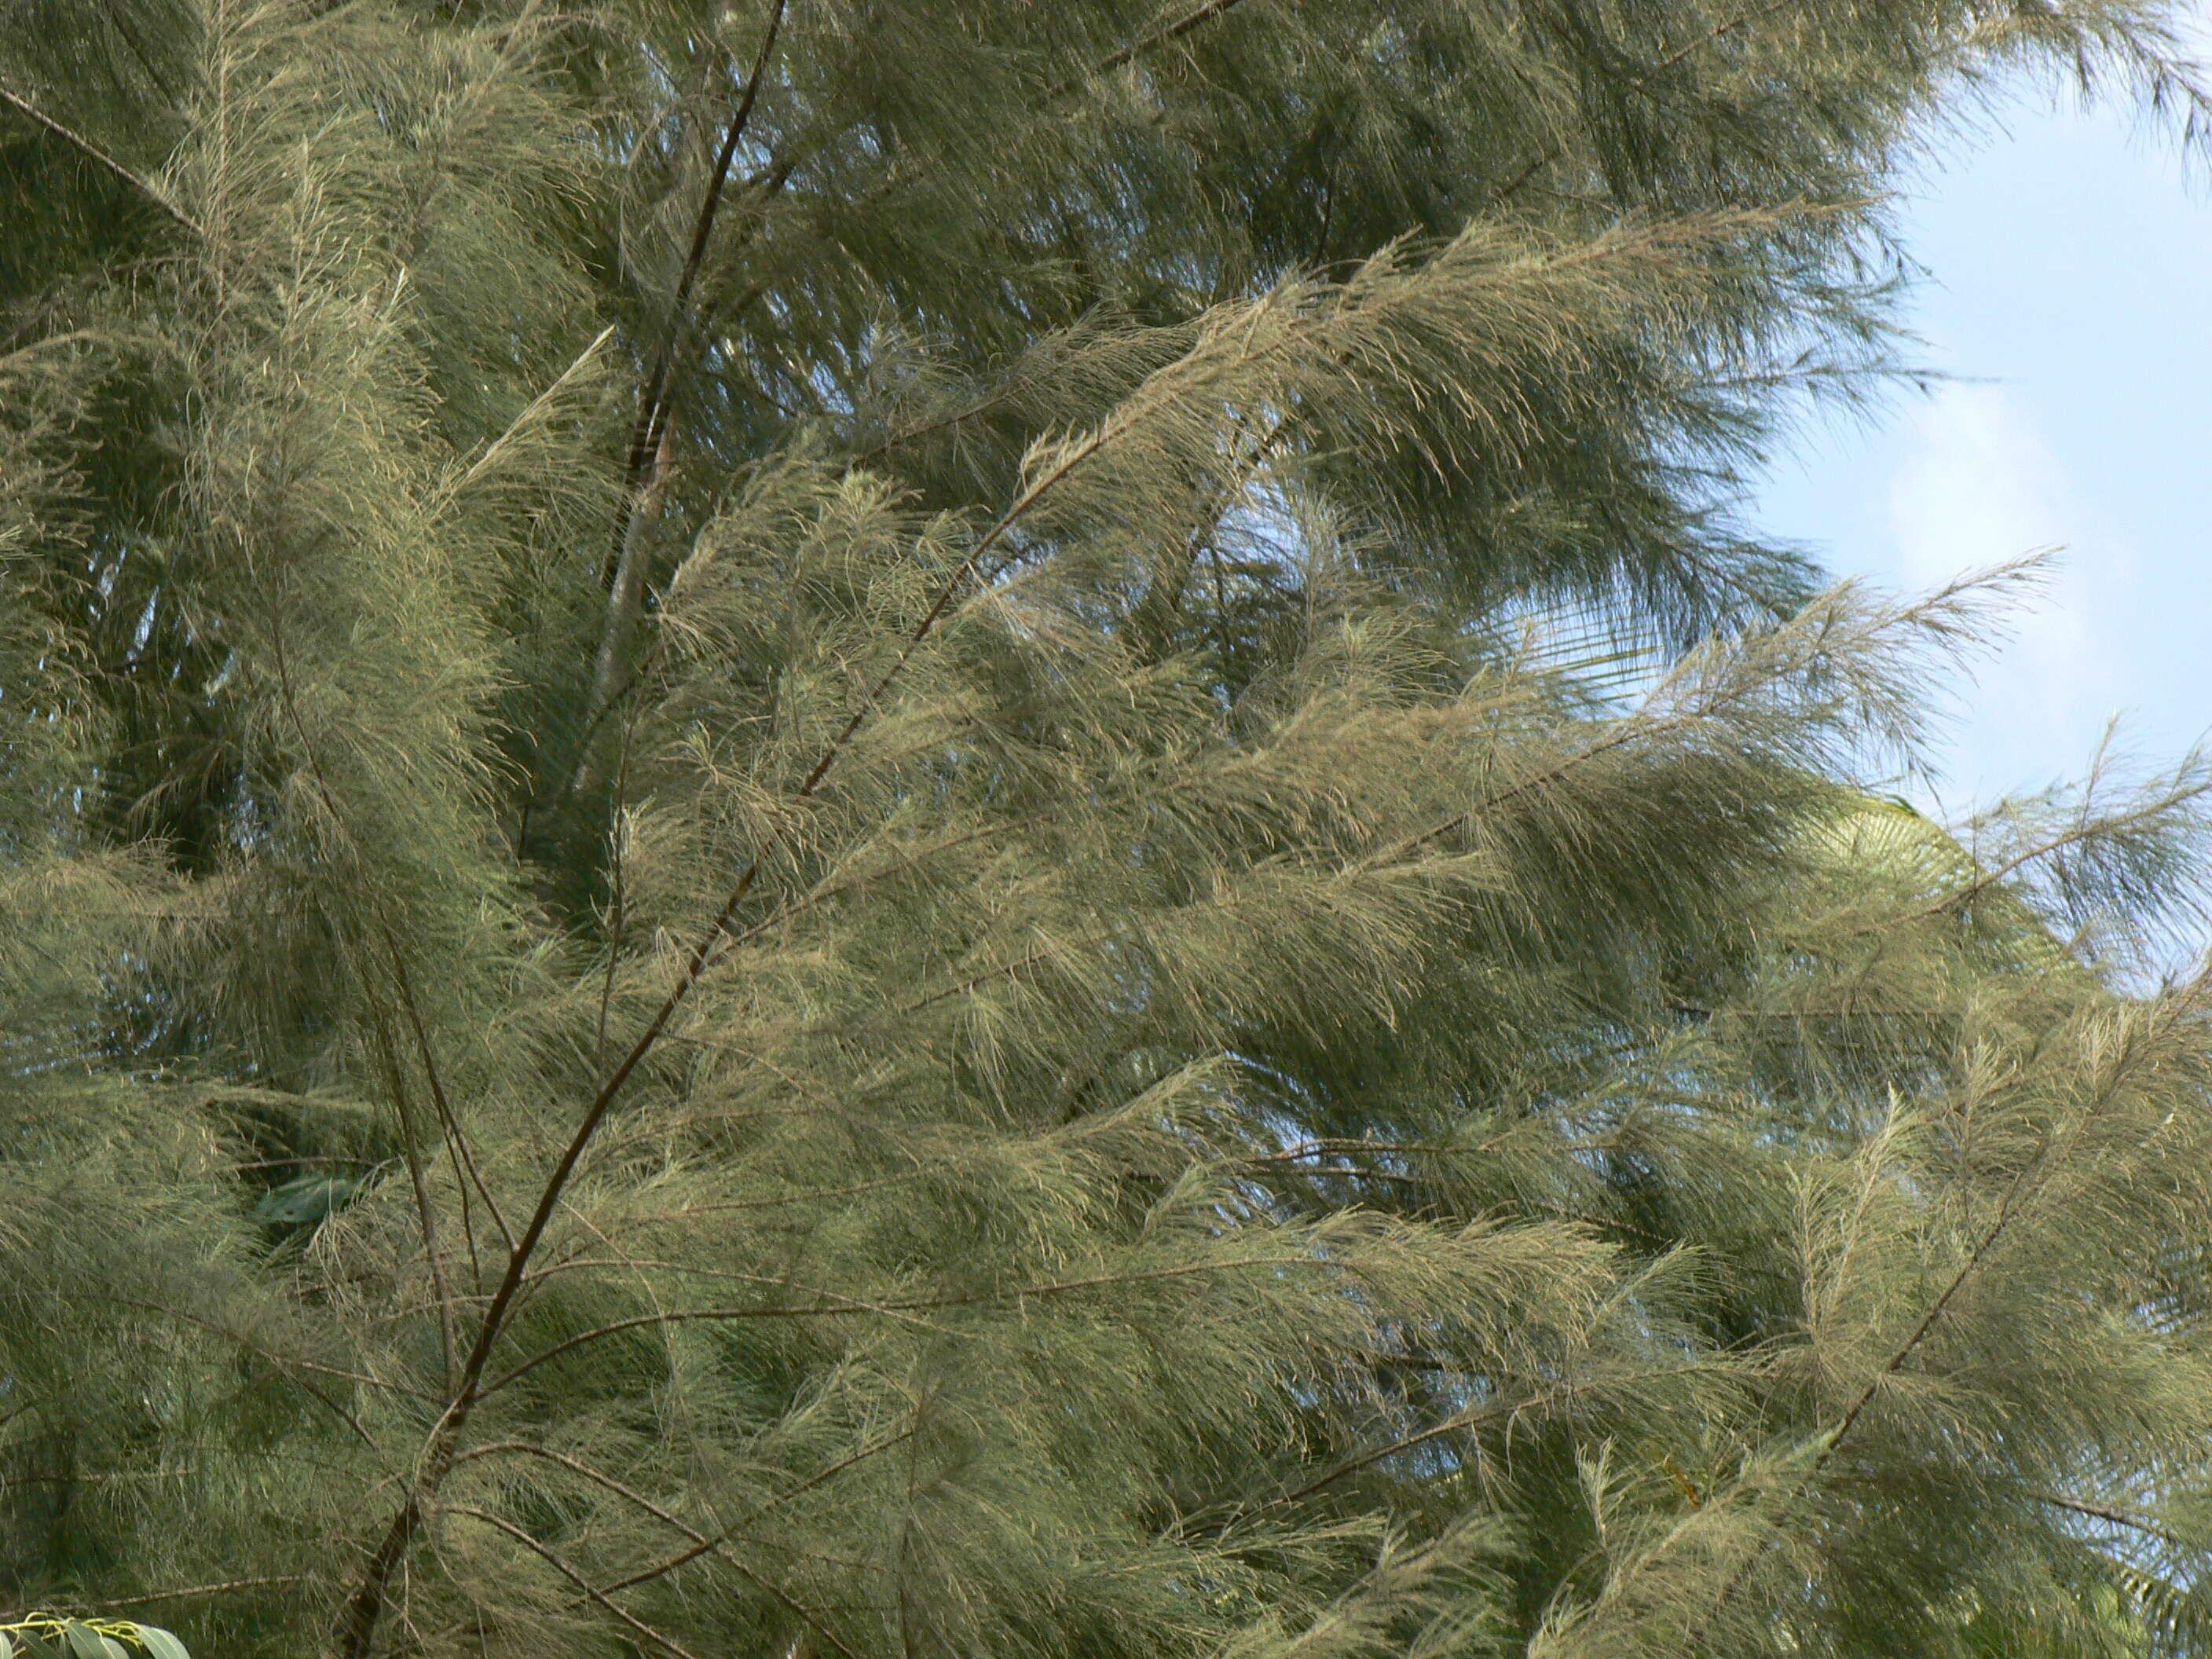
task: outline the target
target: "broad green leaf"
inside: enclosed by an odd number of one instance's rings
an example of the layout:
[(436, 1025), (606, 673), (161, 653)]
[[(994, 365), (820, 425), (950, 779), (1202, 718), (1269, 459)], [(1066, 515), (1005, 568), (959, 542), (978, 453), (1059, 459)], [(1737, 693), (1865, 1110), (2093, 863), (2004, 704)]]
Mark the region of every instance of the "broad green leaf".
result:
[(70, 1659), (131, 1659), (122, 1644), (79, 1620), (70, 1620), (64, 1623), (64, 1632)]
[(136, 1626), (139, 1639), (154, 1659), (191, 1659), (188, 1650), (179, 1639), (171, 1632), (160, 1627), (142, 1625)]

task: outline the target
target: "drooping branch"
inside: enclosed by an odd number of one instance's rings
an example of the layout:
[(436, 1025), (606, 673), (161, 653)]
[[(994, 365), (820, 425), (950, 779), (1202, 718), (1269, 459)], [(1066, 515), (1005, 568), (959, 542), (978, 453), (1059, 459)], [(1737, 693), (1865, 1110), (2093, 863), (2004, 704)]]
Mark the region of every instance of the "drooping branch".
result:
[(217, 1322), (155, 1302), (128, 1297), (109, 1297), (116, 1305), (137, 1307), (198, 1326), (224, 1337), (239, 1350), (275, 1366), (291, 1385), (328, 1411), (374, 1452), (379, 1444), (358, 1417), (329, 1395), (296, 1373), (314, 1373), (417, 1399), (427, 1404), (436, 1405), (436, 1397), (417, 1389), (362, 1373), (272, 1352)]
[(102, 1598), (101, 1609), (148, 1605), (166, 1601), (188, 1600), (226, 1594), (240, 1589), (271, 1587), (301, 1583), (304, 1574), (283, 1574), (242, 1578), (126, 1596)]
[(1631, 1377), (1607, 1377), (1552, 1383), (1524, 1396), (1485, 1400), (1425, 1427), (1370, 1447), (1341, 1461), (1299, 1486), (1242, 1512), (1238, 1519), (1246, 1519), (1297, 1503), (1376, 1464), (1449, 1435), (1472, 1431), (1500, 1420), (1509, 1421), (1546, 1406), (1583, 1394), (1632, 1383), (1675, 1380), (1701, 1372), (1728, 1370), (1726, 1365), (1693, 1361)]
[(1984, 895), (2030, 865), (2127, 830), (2153, 824), (2185, 805), (2212, 794), (2212, 777), (2172, 790), (2141, 805), (2113, 816), (2089, 818), (2086, 805), (2080, 823), (2019, 852), (1997, 865), (1982, 872), (1960, 888), (1904, 919), (1915, 921), (1942, 914), (1961, 915)]
[[(458, 1344), (453, 1292), (447, 1279), (433, 1205), (427, 1187), (412, 1104), (392, 1033), (392, 1018), (371, 970), (362, 972), (360, 981), (369, 1002), (376, 1052), (386, 1075), (400, 1127), (403, 1154), (417, 1211), (418, 1225), (436, 1297), (442, 1358), (448, 1399), (458, 1387)], [(284, 641), (281, 586), (272, 580), (267, 588), (269, 636), (282, 706), (301, 745), (308, 774), (332, 825), (352, 841), (317, 747), (303, 720)], [(427, 1035), (417, 1015), (415, 1025), (422, 1057), (436, 1093), (442, 1132), (459, 1176), (459, 1155), (454, 1150), (459, 1127), (450, 1119)], [(372, 898), (372, 908), (390, 959), (397, 985), (412, 1012), (415, 1000), (397, 936), (379, 900)]]
[(1771, 3), (1753, 11), (1740, 14), (1722, 22), (1702, 35), (1691, 40), (1661, 59), (1650, 72), (1657, 75), (1675, 67), (1705, 47), (1799, 3), (1799, 0), (1771, 0)]

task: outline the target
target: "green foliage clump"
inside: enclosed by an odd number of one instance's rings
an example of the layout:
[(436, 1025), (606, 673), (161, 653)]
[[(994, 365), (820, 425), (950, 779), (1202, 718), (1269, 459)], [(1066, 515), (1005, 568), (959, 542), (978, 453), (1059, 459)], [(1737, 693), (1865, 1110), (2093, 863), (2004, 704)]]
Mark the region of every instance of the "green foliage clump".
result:
[[(832, 1656), (2064, 1655), (2204, 1651), (2212, 1394), (2212, 992), (2155, 969), (2202, 915), (2212, 763), (2007, 806), (1953, 833), (1873, 793), (1919, 745), (1924, 684), (2033, 579), (2024, 566), (1908, 603), (1838, 586), (1737, 521), (1739, 479), (1808, 411), (1895, 381), (1886, 187), (1930, 129), (2034, 76), (2114, 87), (2193, 132), (2207, 100), (2155, 0), (1208, 1), (1182, 9), (1014, 1), (20, 0), (0, 15), (0, 1599), (21, 1607), (157, 1608), (204, 1654)], [(40, 1616), (7, 1627), (22, 1649), (177, 1650), (166, 1630)]]
[(63, 1616), (35, 1614), (0, 1626), (0, 1659), (126, 1659), (134, 1649), (155, 1659), (191, 1659), (186, 1650), (173, 1633), (161, 1628), (115, 1620), (82, 1620)]

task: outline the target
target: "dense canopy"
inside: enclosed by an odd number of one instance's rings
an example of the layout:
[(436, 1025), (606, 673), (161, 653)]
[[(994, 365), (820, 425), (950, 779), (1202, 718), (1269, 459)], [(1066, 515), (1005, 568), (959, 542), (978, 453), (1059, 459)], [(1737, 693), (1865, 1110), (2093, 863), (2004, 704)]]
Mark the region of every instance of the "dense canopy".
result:
[(2208, 762), (1932, 824), (1889, 793), (1919, 755), (1929, 678), (2027, 596), (2033, 566), (1903, 601), (1841, 586), (1741, 522), (1742, 480), (1808, 418), (1909, 380), (1885, 198), (1920, 145), (2025, 88), (2086, 87), (2196, 140), (2209, 96), (2152, 0), (0, 0), (0, 1608), (158, 1620), (202, 1656), (772, 1655), (785, 1659), (2204, 1654), (2212, 1514), (2212, 997), (2179, 974), (2205, 898)]

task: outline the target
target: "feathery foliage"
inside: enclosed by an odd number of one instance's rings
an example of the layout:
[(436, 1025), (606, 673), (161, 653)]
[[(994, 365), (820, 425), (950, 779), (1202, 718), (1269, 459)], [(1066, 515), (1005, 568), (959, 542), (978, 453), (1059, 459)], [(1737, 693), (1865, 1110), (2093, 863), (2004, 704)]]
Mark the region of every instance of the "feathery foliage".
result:
[[(0, 1583), (21, 1608), (154, 1612), (210, 1655), (1191, 1656), (2203, 1653), (2212, 1407), (2212, 990), (2150, 980), (2205, 902), (2208, 766), (2007, 807), (1954, 836), (1867, 791), (1917, 750), (1929, 666), (1978, 642), (2030, 568), (1905, 604), (1837, 587), (1736, 522), (1738, 478), (1808, 410), (1895, 379), (1885, 186), (1929, 130), (2037, 76), (2114, 89), (2194, 134), (2207, 98), (2154, 0), (1490, 0), (688, 4), (688, 0), (12, 0), (0, 13)], [(165, 1629), (16, 1625), (161, 1648)]]

